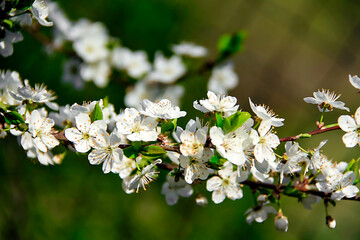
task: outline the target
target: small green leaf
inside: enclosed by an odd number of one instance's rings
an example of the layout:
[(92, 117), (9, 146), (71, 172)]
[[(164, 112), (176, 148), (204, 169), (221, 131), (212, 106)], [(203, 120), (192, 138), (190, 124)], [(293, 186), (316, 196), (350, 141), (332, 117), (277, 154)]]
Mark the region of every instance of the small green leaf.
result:
[(234, 131), (241, 126), (251, 117), (250, 113), (246, 112), (241, 112), (239, 111), (228, 117), (223, 119), (223, 129), (225, 134)]
[(165, 122), (167, 121), (163, 121), (161, 125), (161, 133), (170, 132), (174, 131), (175, 130), (175, 126), (173, 122), (171, 121)]
[(304, 134), (301, 134), (299, 138), (301, 139), (302, 138), (309, 138), (313, 136), (307, 133), (302, 133)]
[(222, 117), (220, 113), (216, 112), (216, 126), (222, 128), (223, 126), (223, 121)]
[(135, 159), (138, 155), (138, 153), (133, 146), (129, 146), (131, 147), (128, 147), (124, 149), (123, 150), (124, 155), (128, 158), (133, 159)]
[(95, 107), (90, 116), (91, 120), (91, 122), (93, 122), (97, 120), (103, 120), (103, 115), (100, 105), (99, 107), (99, 103), (98, 102), (95, 106)]
[(220, 56), (218, 57), (218, 61), (224, 60), (224, 59), (229, 57), (237, 52), (240, 52), (243, 48), (243, 43), (246, 37), (247, 33), (244, 31), (238, 31), (231, 35), (229, 34), (225, 34), (221, 36), (218, 42), (218, 51), (220, 52)]
[(153, 158), (159, 158), (163, 157), (164, 154), (166, 154), (166, 151), (162, 148), (158, 146), (151, 145), (142, 148), (141, 153), (142, 154), (145, 156)]
[(229, 119), (228, 118), (224, 118), (223, 121), (223, 130), (225, 134), (231, 132), (231, 123)]
[(104, 109), (105, 108), (109, 106), (109, 99), (107, 95), (103, 100)]
[(331, 199), (329, 199), (329, 201), (335, 208), (336, 204), (335, 200)]
[(217, 155), (213, 155), (213, 156), (210, 160), (209, 162), (211, 163), (218, 164), (220, 161), (219, 157)]
[(231, 131), (235, 131), (238, 128), (244, 123), (251, 117), (250, 113), (246, 112), (241, 112), (239, 111), (228, 117), (230, 121), (231, 125)]
[(356, 179), (353, 184), (354, 185), (356, 185), (360, 180), (360, 179)]
[(352, 171), (353, 171), (357, 174), (356, 168), (357, 169), (358, 167), (359, 159), (355, 160), (356, 159), (352, 159), (348, 164), (346, 169), (345, 172)]

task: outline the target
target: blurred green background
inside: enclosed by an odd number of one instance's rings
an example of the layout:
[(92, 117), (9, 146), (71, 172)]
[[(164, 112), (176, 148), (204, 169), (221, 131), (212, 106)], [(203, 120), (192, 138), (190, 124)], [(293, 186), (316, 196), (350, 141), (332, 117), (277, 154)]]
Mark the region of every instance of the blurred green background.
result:
[[(241, 108), (249, 111), (248, 100), (249, 95), (255, 103), (263, 103), (272, 107), (278, 115), (285, 118), (285, 126), (276, 130), (281, 138), (315, 129), (315, 122), (321, 116), (314, 105), (305, 104), (303, 98), (320, 88), (328, 88), (343, 94), (341, 98), (354, 113), (358, 105), (360, 97), (348, 82), (348, 74), (360, 74), (360, 1), (319, 0), (315, 1), (296, 0), (292, 1), (278, 0), (225, 1), (217, 0), (143, 0), (129, 1), (61, 0), (60, 4), (71, 19), (76, 20), (82, 17), (104, 22), (112, 36), (120, 38), (124, 45), (134, 50), (143, 49), (152, 57), (156, 50), (169, 51), (169, 45), (186, 39), (205, 46), (210, 50), (210, 58), (215, 56), (217, 39), (224, 33), (231, 33), (241, 29), (248, 31), (244, 52), (234, 57), (236, 71), (240, 80), (238, 87), (230, 93), (237, 97)], [(279, 233), (274, 229), (272, 217), (263, 224), (247, 225), (244, 212), (253, 205), (248, 189), (244, 186), (244, 199), (236, 201), (226, 200), (220, 205), (212, 204), (210, 196), (201, 185), (198, 190), (207, 196), (210, 203), (205, 209), (194, 204), (194, 197), (180, 200), (176, 206), (168, 207), (161, 192), (161, 181), (153, 183), (148, 191), (142, 191), (138, 194), (127, 195), (122, 191), (120, 178), (113, 174), (103, 175), (100, 166), (91, 166), (85, 157), (79, 157), (72, 153), (68, 154), (61, 165), (48, 167), (35, 164), (28, 159), (13, 136), (0, 140), (0, 239), (227, 239), (358, 239), (360, 235), (359, 224), (360, 203), (347, 201), (339, 202), (336, 208), (331, 208), (330, 213), (337, 221), (337, 229), (329, 230), (325, 225), (324, 208), (322, 204), (315, 205), (313, 211), (308, 211), (294, 199), (283, 197), (283, 212), (289, 219), (289, 233)], [(31, 84), (44, 82), (57, 93), (59, 104), (96, 100), (108, 95), (118, 111), (123, 104), (122, 95), (123, 87), (111, 83), (107, 89), (99, 89), (90, 84), (79, 93), (61, 82), (63, 56), (59, 54), (48, 55), (37, 41), (24, 32), (24, 41), (14, 45), (15, 50), (12, 57), (0, 59), (1, 69), (10, 69), (18, 71), (23, 79), (28, 78)], [(323, 151), (334, 161), (348, 161), (359, 156), (359, 148), (346, 150), (341, 140), (342, 131), (321, 135), (300, 143), (305, 147), (315, 148), (323, 138), (330, 139)], [(191, 101), (205, 97), (204, 79), (190, 79), (183, 84), (192, 90), (187, 92), (182, 105), (183, 110), (191, 110)], [(342, 112), (336, 109), (325, 117), (325, 123), (333, 123)]]

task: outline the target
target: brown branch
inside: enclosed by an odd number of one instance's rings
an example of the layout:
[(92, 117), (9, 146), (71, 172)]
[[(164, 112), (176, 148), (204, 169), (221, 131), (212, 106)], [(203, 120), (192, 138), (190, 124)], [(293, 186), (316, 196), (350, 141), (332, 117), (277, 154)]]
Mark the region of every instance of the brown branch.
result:
[[(311, 136), (334, 130), (337, 130), (341, 128), (338, 126), (333, 126), (335, 127), (323, 128), (319, 129), (306, 133), (306, 134)], [(294, 141), (303, 137), (304, 134), (297, 134), (299, 135), (289, 137), (281, 138), (280, 137), (280, 142), (293, 141)]]

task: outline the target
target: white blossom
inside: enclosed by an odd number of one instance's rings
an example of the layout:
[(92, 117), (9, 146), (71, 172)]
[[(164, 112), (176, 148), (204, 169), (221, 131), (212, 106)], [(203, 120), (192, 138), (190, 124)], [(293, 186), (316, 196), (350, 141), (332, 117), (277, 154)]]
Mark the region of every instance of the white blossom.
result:
[(116, 123), (117, 128), (119, 133), (126, 135), (130, 141), (156, 141), (158, 134), (155, 129), (157, 125), (157, 121), (156, 118), (148, 117), (141, 116), (137, 110), (133, 108), (126, 108), (123, 116), (120, 121)]
[(53, 24), (53, 23), (46, 20), (47, 16), (48, 18), (49, 10), (45, 3), (45, 0), (35, 0), (30, 8), (30, 12), (31, 11), (33, 15), (40, 24), (44, 26), (52, 26)]
[(175, 45), (172, 46), (172, 51), (176, 54), (182, 56), (182, 55), (196, 58), (203, 57), (207, 55), (207, 50), (206, 48), (202, 46), (196, 45), (193, 43), (186, 42), (182, 42), (182, 43)]
[(354, 180), (355, 182), (356, 176), (353, 171), (349, 171), (343, 174), (338, 169), (334, 168), (328, 168), (321, 172), (325, 175), (325, 181), (321, 181), (316, 183), (317, 190), (327, 193), (332, 193), (331, 198), (334, 200), (340, 200), (345, 197), (350, 198), (355, 197), (359, 190), (354, 184), (353, 186)]
[(254, 130), (251, 131), (251, 135), (250, 136), (252, 139), (255, 146), (254, 149), (254, 154), (257, 161), (262, 162), (265, 160), (269, 161), (274, 162), (276, 158), (273, 149), (275, 149), (280, 143), (278, 136), (271, 132), (270, 128), (271, 128), (270, 122), (266, 121), (261, 123), (259, 127), (257, 132)]
[(100, 120), (94, 121), (92, 124), (89, 115), (84, 113), (80, 113), (79, 115), (75, 117), (76, 127), (69, 128), (65, 130), (65, 136), (69, 141), (73, 142), (75, 147), (76, 151), (83, 153), (88, 152), (90, 148), (95, 146), (101, 133), (100, 129), (106, 130), (107, 127), (104, 121)]
[(29, 82), (25, 80), (25, 86), (17, 88), (17, 92), (10, 91), (10, 95), (15, 99), (18, 101), (22, 101), (26, 100), (31, 101), (37, 103), (44, 103), (50, 108), (54, 110), (58, 110), (58, 104), (49, 102), (57, 98), (51, 90), (47, 90), (45, 85), (41, 85), (35, 84), (35, 88), (31, 88), (31, 86), (27, 83)]
[(300, 163), (308, 161), (307, 154), (299, 150), (299, 144), (297, 143), (292, 144), (291, 142), (286, 142), (285, 147), (284, 160), (277, 165), (277, 171), (280, 172), (280, 183), (282, 183), (283, 182), (284, 174), (293, 174), (293, 173), (301, 170), (301, 168)]
[(180, 155), (180, 166), (184, 169), (184, 173), (185, 181), (190, 184), (192, 184), (195, 179), (197, 179), (206, 180), (209, 174), (209, 171), (207, 167), (206, 168), (206, 163), (210, 160), (214, 153), (212, 149), (206, 148), (203, 152), (201, 156), (202, 157), (189, 157), (182, 155)]
[(247, 223), (250, 224), (254, 221), (258, 223), (262, 223), (263, 222), (267, 219), (269, 214), (276, 214), (277, 212), (274, 207), (270, 206), (265, 206), (270, 202), (266, 202), (266, 203), (261, 205), (261, 206), (254, 208), (248, 209), (245, 214), (249, 214), (248, 215), (246, 218)]
[(216, 66), (213, 70), (208, 83), (208, 89), (219, 94), (226, 94), (228, 90), (232, 89), (236, 87), (238, 83), (238, 77), (234, 70), (233, 69), (233, 64), (229, 62), (226, 62), (228, 63), (222, 65)]
[(3, 57), (7, 57), (13, 54), (13, 43), (16, 43), (23, 40), (23, 37), (20, 32), (13, 32), (6, 30), (5, 31), (5, 37), (1, 39), (0, 40), (0, 53)]
[(113, 132), (109, 135), (104, 129), (100, 129), (97, 135), (97, 140), (92, 151), (88, 156), (89, 162), (93, 165), (97, 165), (103, 162), (103, 167), (102, 167), (104, 174), (109, 173), (112, 169), (115, 162), (118, 163), (122, 160), (123, 156), (123, 151), (117, 147), (121, 144), (121, 139), (117, 136), (115, 132)]
[(191, 186), (184, 181), (183, 179), (179, 178), (176, 182), (175, 177), (170, 175), (171, 171), (167, 177), (167, 181), (163, 184), (161, 194), (165, 195), (165, 198), (168, 205), (172, 205), (176, 204), (179, 198), (179, 196), (184, 197), (188, 197), (192, 195), (193, 194), (193, 190)]
[(288, 218), (281, 213), (281, 214), (275, 217), (274, 220), (275, 229), (281, 232), (287, 232), (288, 228)]
[(327, 90), (322, 89), (321, 92), (319, 89), (318, 91), (313, 93), (314, 97), (308, 97), (304, 98), (304, 102), (318, 105), (318, 108), (321, 113), (325, 108), (325, 112), (328, 112), (333, 110), (333, 108), (338, 108), (338, 109), (350, 111), (349, 108), (345, 107), (345, 103), (341, 101), (335, 101), (342, 95), (336, 95), (335, 92), (331, 92)]
[(173, 83), (179, 78), (185, 74), (186, 70), (186, 68), (181, 59), (181, 58), (175, 55), (168, 59), (165, 58), (161, 53), (157, 53), (155, 56), (154, 65), (154, 69), (147, 77), (148, 81), (155, 82), (159, 82), (169, 84)]
[(49, 117), (52, 119), (54, 119), (56, 125), (60, 127), (64, 127), (70, 125), (75, 124), (75, 118), (73, 114), (70, 109), (70, 107), (67, 103), (67, 105), (59, 107), (59, 113), (51, 112), (49, 113)]
[(355, 113), (354, 118), (348, 115), (343, 115), (338, 118), (338, 123), (340, 127), (343, 131), (348, 132), (344, 135), (343, 135), (342, 139), (346, 147), (351, 148), (357, 145), (358, 143), (360, 146), (360, 135), (359, 131), (360, 127), (360, 108), (359, 106)]
[(71, 58), (67, 60), (66, 61), (63, 66), (63, 72), (62, 79), (65, 83), (69, 83), (73, 85), (75, 89), (81, 90), (84, 86), (84, 80), (81, 75), (81, 62), (79, 59), (75, 58)]
[(353, 76), (349, 75), (349, 80), (353, 87), (359, 90), (360, 90), (360, 78), (356, 75)]
[(172, 105), (171, 101), (167, 99), (163, 99), (158, 102), (153, 103), (147, 99), (145, 99), (141, 101), (142, 111), (140, 111), (142, 114), (151, 117), (165, 119), (173, 119), (183, 117), (187, 114), (186, 113), (185, 111), (180, 111), (180, 107)]
[(210, 130), (210, 135), (211, 141), (216, 147), (217, 152), (232, 163), (239, 166), (243, 166), (247, 159), (247, 157), (244, 152), (243, 142), (249, 137), (248, 133), (242, 128), (239, 128), (233, 132), (225, 134), (222, 129), (214, 126)]
[(80, 65), (80, 74), (84, 81), (93, 81), (96, 86), (100, 88), (102, 88), (106, 87), (109, 81), (109, 77), (111, 73), (111, 69), (107, 61), (101, 61), (94, 63), (90, 64), (86, 64), (84, 63)]
[(151, 69), (151, 65), (148, 60), (147, 57), (146, 53), (143, 51), (137, 51), (133, 52), (129, 49), (125, 48), (120, 48), (118, 47), (113, 50), (111, 59), (113, 66), (120, 70), (126, 70), (129, 75), (130, 76), (134, 78), (139, 78), (143, 76), (148, 73)]
[(47, 152), (48, 150), (53, 148), (58, 145), (59, 145), (59, 142), (52, 133), (52, 127), (53, 127), (55, 123), (53, 119), (46, 118), (41, 116), (40, 112), (37, 110), (33, 110), (30, 117), (30, 121), (29, 128), (28, 130), (31, 135), (34, 146), (43, 152)]
[(284, 119), (282, 118), (277, 118), (277, 115), (265, 105), (261, 106), (262, 105), (256, 105), (252, 102), (250, 98), (249, 99), (250, 106), (253, 112), (261, 119), (265, 122), (266, 121), (270, 122), (270, 125), (277, 127), (283, 126), (284, 125), (283, 123)]
[(136, 163), (134, 159), (127, 158), (126, 156), (123, 156), (123, 159), (119, 162), (114, 162), (113, 166), (111, 170), (114, 173), (118, 173), (121, 179), (125, 179), (125, 178), (129, 177), (132, 172), (132, 171), (136, 169)]
[(125, 103), (127, 107), (141, 108), (140, 102), (144, 99), (150, 99), (159, 101), (162, 99), (167, 99), (171, 101), (175, 105), (180, 105), (180, 99), (184, 93), (184, 87), (179, 85), (167, 85), (159, 83), (150, 83), (143, 81), (138, 81), (132, 90), (126, 94), (125, 99)]
[(18, 72), (9, 70), (5, 71), (3, 70), (4, 71), (0, 71), (0, 101), (4, 103), (5, 104), (14, 105), (18, 105), (19, 101), (15, 99), (10, 95), (10, 91), (16, 92), (19, 87), (23, 87), (23, 84), (20, 77)]
[(240, 106), (236, 105), (237, 99), (234, 97), (229, 96), (217, 95), (211, 91), (207, 92), (208, 99), (196, 101), (193, 102), (193, 107), (198, 110), (205, 113), (210, 112), (221, 112), (225, 114), (225, 116), (229, 116), (236, 112)]
[(233, 200), (240, 199), (244, 196), (238, 180), (238, 176), (237, 171), (233, 171), (233, 165), (229, 162), (224, 163), (224, 168), (218, 171), (219, 176), (214, 176), (207, 181), (206, 185), (206, 189), (212, 193), (212, 198), (213, 202), (217, 204), (223, 202), (226, 197)]
[(136, 189), (136, 191), (137, 193), (140, 187), (142, 187), (145, 191), (146, 189), (146, 185), (147, 185), (154, 180), (159, 172), (154, 169), (154, 166), (157, 164), (161, 163), (163, 161), (160, 159), (158, 159), (153, 162), (142, 169), (141, 173), (137, 173), (129, 182), (128, 184), (128, 188), (129, 190)]
[(197, 158), (201, 157), (203, 153), (205, 142), (206, 144), (207, 136), (207, 128), (205, 127), (199, 129), (195, 132), (187, 130), (183, 131), (180, 136), (180, 140), (182, 144), (180, 146), (180, 150), (183, 155)]

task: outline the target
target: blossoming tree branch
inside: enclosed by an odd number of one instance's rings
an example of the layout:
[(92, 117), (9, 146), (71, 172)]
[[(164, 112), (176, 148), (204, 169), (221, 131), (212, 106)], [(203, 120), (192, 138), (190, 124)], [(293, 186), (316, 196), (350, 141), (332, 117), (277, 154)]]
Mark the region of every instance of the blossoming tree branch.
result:
[[(125, 193), (130, 194), (144, 190), (163, 173), (167, 175), (161, 191), (169, 205), (175, 205), (181, 197), (191, 197), (197, 189), (194, 199), (199, 206), (207, 205), (208, 201), (203, 191), (209, 191), (213, 202), (218, 205), (227, 199), (236, 200), (243, 198), (243, 188), (250, 187), (254, 200), (254, 206), (248, 210), (246, 219), (248, 223), (265, 221), (273, 213), (276, 230), (284, 231), (288, 230), (288, 220), (282, 208), (280, 199), (284, 195), (296, 198), (309, 210), (314, 203), (323, 201), (326, 210), (325, 217), (328, 227), (335, 228), (336, 220), (328, 214), (329, 203), (335, 206), (337, 201), (346, 200), (359, 201), (357, 184), (359, 180), (358, 159), (350, 159), (346, 162), (331, 162), (321, 150), (327, 139), (310, 149), (301, 148), (299, 140), (337, 130), (345, 132), (342, 139), (348, 149), (360, 144), (360, 107), (350, 115), (341, 115), (335, 123), (324, 125), (324, 116), (331, 110), (351, 112), (333, 91), (320, 90), (313, 93), (313, 97), (307, 97), (303, 100), (317, 107), (321, 116), (316, 129), (293, 136), (277, 136), (275, 129), (284, 126), (284, 118), (279, 118), (268, 106), (256, 104), (249, 98), (251, 113), (239, 110), (236, 97), (227, 96), (226, 92), (237, 85), (237, 77), (228, 58), (241, 49), (243, 33), (223, 36), (219, 43), (219, 57), (213, 61), (205, 61), (200, 67), (192, 68), (194, 59), (204, 57), (207, 52), (206, 48), (189, 43), (183, 43), (172, 47), (174, 55), (168, 59), (158, 52), (152, 65), (143, 51), (132, 51), (108, 36), (106, 29), (102, 24), (83, 19), (75, 23), (68, 20), (57, 4), (49, 1), (36, 0), (32, 1), (2, 1), (0, 5), (1, 17), (0, 52), (4, 58), (13, 53), (13, 43), (22, 40), (21, 29), (32, 31), (31, 25), (55, 26), (54, 37), (43, 42), (50, 51), (64, 52), (66, 44), (71, 44), (69, 60), (64, 67), (64, 78), (78, 89), (91, 80), (97, 87), (105, 87), (111, 79), (111, 71), (119, 71), (125, 74), (133, 87), (125, 96), (126, 108), (118, 114), (107, 98), (101, 100), (61, 106), (54, 102), (56, 96), (42, 84), (32, 87), (28, 80), (22, 80), (16, 71), (3, 70), (0, 75), (0, 135), (5, 138), (10, 134), (18, 137), (21, 146), (29, 157), (44, 165), (60, 164), (66, 153), (70, 150), (86, 156), (91, 165), (102, 165), (103, 174), (119, 174)], [(198, 117), (189, 121), (185, 126), (178, 126), (177, 120), (188, 114), (177, 106), (184, 90), (182, 86), (177, 84), (189, 75), (200, 74), (204, 71), (211, 73), (208, 88), (207, 98), (193, 102), (193, 106), (198, 112)], [(360, 78), (349, 75), (349, 81), (356, 89), (360, 89)], [(35, 37), (41, 39), (38, 32), (33, 32)]]

